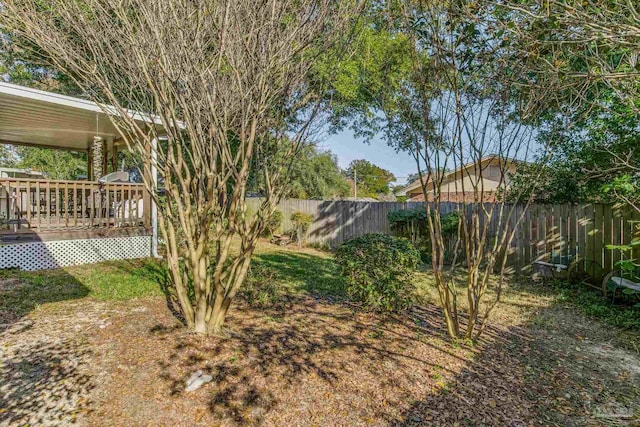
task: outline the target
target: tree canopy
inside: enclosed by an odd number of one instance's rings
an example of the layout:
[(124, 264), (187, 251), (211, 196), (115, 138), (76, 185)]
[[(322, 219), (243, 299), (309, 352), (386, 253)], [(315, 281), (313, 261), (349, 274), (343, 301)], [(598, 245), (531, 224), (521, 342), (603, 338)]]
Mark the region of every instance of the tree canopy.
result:
[(349, 195), (350, 187), (338, 165), (337, 158), (334, 154), (329, 151), (319, 151), (314, 146), (310, 146), (302, 150), (297, 161), (292, 167), (290, 174), (290, 185), (289, 197), (303, 199), (314, 199), (319, 200), (345, 197)]
[(24, 147), (20, 146), (16, 148), (16, 152), (19, 159), (17, 163), (17, 167), (31, 169), (43, 172), (51, 179), (60, 180), (73, 180), (82, 175), (86, 176), (87, 170), (86, 155), (81, 153), (33, 147)]
[[(637, 57), (640, 46), (640, 30), (639, 11), (636, 2), (621, 0), (611, 0), (602, 2), (551, 0), (545, 2), (509, 0), (496, 9), (497, 24), (504, 30), (528, 71), (524, 78), (531, 83), (520, 95), (530, 110), (529, 114), (540, 117), (547, 129), (540, 133), (540, 140), (552, 148), (552, 157), (540, 156), (545, 168), (535, 195), (536, 201), (557, 203), (570, 202), (575, 203), (620, 201), (637, 205), (638, 161), (638, 133), (640, 126), (640, 62)], [(531, 179), (524, 174), (516, 183), (526, 186)]]
[[(81, 91), (69, 76), (53, 68), (41, 58), (42, 52), (35, 54), (38, 49), (16, 34), (2, 32), (4, 47), (0, 52), (0, 73), (5, 81), (20, 85), (54, 92), (72, 96), (81, 95)], [(86, 155), (82, 153), (45, 149), (34, 147), (21, 146), (13, 148), (0, 144), (0, 166), (15, 166), (21, 168), (37, 170), (43, 172), (52, 179), (70, 180), (75, 179), (80, 175), (86, 175)], [(13, 155), (8, 158), (2, 154), (9, 152)]]
[[(532, 120), (525, 124), (516, 98), (526, 90), (517, 85), (528, 81), (521, 78), (526, 71), (505, 33), (494, 24), (493, 6), (490, 2), (442, 1), (391, 1), (371, 3), (361, 37), (357, 39), (358, 54), (349, 57), (342, 63), (330, 95), (342, 105), (335, 110), (334, 125), (349, 126), (365, 138), (380, 132), (388, 145), (411, 155), (419, 172), (436, 185), (424, 190), (425, 197), (435, 202), (425, 204), (432, 246), (432, 266), (449, 334), (458, 338), (463, 326), (466, 339), (481, 335), (496, 301), (486, 301), (488, 278), (497, 270), (504, 274), (506, 249), (513, 237), (506, 229), (487, 238), (487, 226), (494, 216), (506, 223), (517, 222), (512, 208), (505, 208), (500, 202), (484, 206), (485, 189), (480, 173), (466, 173), (455, 192), (470, 209), (459, 209), (460, 221), (455, 248), (450, 270), (444, 267), (446, 246), (440, 211), (444, 170), (455, 170), (468, 163), (477, 164), (490, 155), (503, 159), (524, 157), (533, 149)], [(466, 325), (460, 326), (457, 299), (458, 276), (454, 274), (458, 255), (464, 261), (468, 305)], [(500, 183), (505, 183), (507, 162), (498, 162)], [(500, 295), (501, 280), (495, 287), (495, 295)]]
[[(11, 35), (15, 48), (33, 52), (43, 63), (69, 77), (92, 100), (113, 106), (109, 118), (120, 131), (129, 149), (147, 165), (154, 164), (165, 189), (162, 201), (150, 173), (143, 174), (145, 184), (157, 204), (160, 230), (165, 241), (168, 268), (184, 320), (197, 333), (221, 333), (228, 309), (246, 278), (257, 240), (281, 197), (286, 194), (290, 169), (302, 147), (309, 143), (317, 121), (328, 104), (321, 94), (322, 84), (308, 85), (313, 65), (320, 52), (342, 53), (350, 44), (341, 38), (357, 19), (360, 1), (294, 0), (190, 2), (172, 1), (168, 2), (91, 0), (87, 2), (56, 0), (8, 0), (3, 2), (0, 26)], [(245, 199), (251, 170), (259, 171), (264, 181), (264, 201), (257, 210), (248, 216)], [(142, 126), (129, 114), (130, 109), (152, 117), (160, 126)]]
[(358, 160), (353, 160), (349, 165), (346, 171), (347, 176), (354, 181), (357, 176), (358, 197), (368, 197), (377, 198), (382, 195), (388, 195), (391, 190), (391, 183), (395, 182), (396, 178), (391, 172), (363, 159)]
[(7, 145), (0, 144), (0, 167), (14, 167), (17, 160), (16, 157), (15, 152)]

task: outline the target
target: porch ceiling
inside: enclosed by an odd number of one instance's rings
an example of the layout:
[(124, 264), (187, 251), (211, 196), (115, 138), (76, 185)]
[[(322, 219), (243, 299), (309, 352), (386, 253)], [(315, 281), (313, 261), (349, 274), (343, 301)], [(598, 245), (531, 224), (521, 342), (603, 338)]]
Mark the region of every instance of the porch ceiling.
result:
[(99, 105), (93, 102), (7, 83), (0, 82), (0, 143), (19, 144), (80, 151), (87, 150), (96, 135), (103, 137), (107, 141), (116, 140), (121, 137)]

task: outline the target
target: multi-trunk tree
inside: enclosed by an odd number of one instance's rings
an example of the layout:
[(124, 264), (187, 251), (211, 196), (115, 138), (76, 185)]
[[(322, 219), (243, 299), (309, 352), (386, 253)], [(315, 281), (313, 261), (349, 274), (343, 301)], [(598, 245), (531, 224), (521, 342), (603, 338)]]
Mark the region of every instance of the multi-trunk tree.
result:
[[(359, 133), (383, 132), (389, 144), (412, 155), (421, 178), (432, 251), (432, 269), (450, 337), (475, 339), (483, 332), (490, 314), (499, 300), (508, 272), (507, 263), (514, 234), (531, 199), (510, 194), (520, 205), (506, 203), (504, 192), (519, 163), (530, 157), (534, 146), (533, 124), (522, 117), (516, 87), (524, 70), (504, 34), (491, 24), (492, 9), (476, 2), (435, 2), (396, 1), (387, 3), (387, 8), (373, 7), (368, 16), (370, 20), (358, 45), (363, 54), (348, 60), (335, 91), (344, 107), (337, 110), (336, 124), (350, 121)], [(459, 218), (457, 233), (450, 237), (440, 221), (452, 209)], [(453, 197), (454, 204), (446, 203)]]
[[(159, 225), (164, 238), (169, 271), (186, 324), (197, 333), (219, 333), (222, 329), (229, 306), (245, 280), (256, 241), (286, 187), (288, 168), (315, 128), (312, 124), (323, 113), (323, 100), (317, 93), (322, 84), (307, 84), (316, 56), (327, 51), (339, 54), (348, 43), (347, 35), (359, 9), (356, 1), (298, 0), (223, 0), (219, 1), (91, 0), (73, 1), (3, 0), (0, 19), (3, 30), (11, 35), (14, 49), (29, 49), (32, 55), (72, 78), (85, 96), (109, 106), (104, 108), (132, 151), (145, 165), (144, 179), (159, 208)], [(258, 211), (249, 215), (245, 202), (248, 177), (253, 170), (262, 175), (265, 197)], [(150, 169), (156, 167), (167, 198), (160, 198), (151, 177)]]

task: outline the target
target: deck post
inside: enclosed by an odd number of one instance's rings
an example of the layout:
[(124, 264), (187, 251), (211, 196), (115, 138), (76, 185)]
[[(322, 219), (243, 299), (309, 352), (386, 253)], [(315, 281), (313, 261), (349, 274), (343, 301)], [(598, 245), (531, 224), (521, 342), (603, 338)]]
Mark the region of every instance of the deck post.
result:
[(94, 179), (93, 166), (92, 147), (88, 147), (87, 150), (87, 180), (89, 181), (93, 181)]
[[(158, 215), (157, 206), (155, 202), (155, 198), (151, 196), (151, 212), (152, 234), (152, 238), (151, 249), (153, 257), (158, 258)], [(158, 193), (158, 181), (157, 158), (157, 150), (158, 140), (157, 137), (152, 139), (151, 144), (151, 177), (153, 190), (157, 196)]]
[(112, 145), (112, 156), (111, 160), (112, 168), (112, 172), (114, 172), (118, 171), (118, 147), (115, 141)]

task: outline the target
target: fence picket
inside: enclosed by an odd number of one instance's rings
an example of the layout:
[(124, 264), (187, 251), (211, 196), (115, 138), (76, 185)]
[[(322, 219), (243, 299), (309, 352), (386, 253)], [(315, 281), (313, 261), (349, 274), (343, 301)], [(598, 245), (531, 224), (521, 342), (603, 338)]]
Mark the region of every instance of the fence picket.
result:
[[(517, 229), (510, 249), (509, 263), (515, 272), (530, 272), (532, 263), (539, 259), (548, 259), (552, 253), (563, 258), (569, 255), (598, 262), (603, 266), (603, 274), (609, 271), (620, 258), (620, 252), (605, 249), (606, 244), (629, 244), (633, 237), (640, 239), (640, 221), (640, 213), (630, 208), (616, 209), (612, 206), (598, 205), (542, 205), (534, 204), (529, 207)], [(280, 232), (289, 233), (293, 227), (290, 218), (292, 213), (299, 211), (313, 215), (315, 220), (308, 231), (307, 241), (315, 244), (328, 244), (335, 247), (352, 237), (374, 232), (391, 233), (387, 215), (392, 211), (424, 208), (424, 202), (376, 202), (324, 201), (288, 199), (281, 202), (278, 207), (284, 217)], [(497, 233), (499, 209), (495, 209), (489, 224), (489, 237)], [(508, 225), (514, 228), (518, 217), (523, 213), (524, 206), (517, 206)], [(441, 209), (442, 214), (458, 210), (458, 204), (442, 202)], [(256, 212), (261, 202), (258, 198), (248, 198), (247, 203), (250, 212)], [(510, 208), (505, 205), (505, 213)]]

